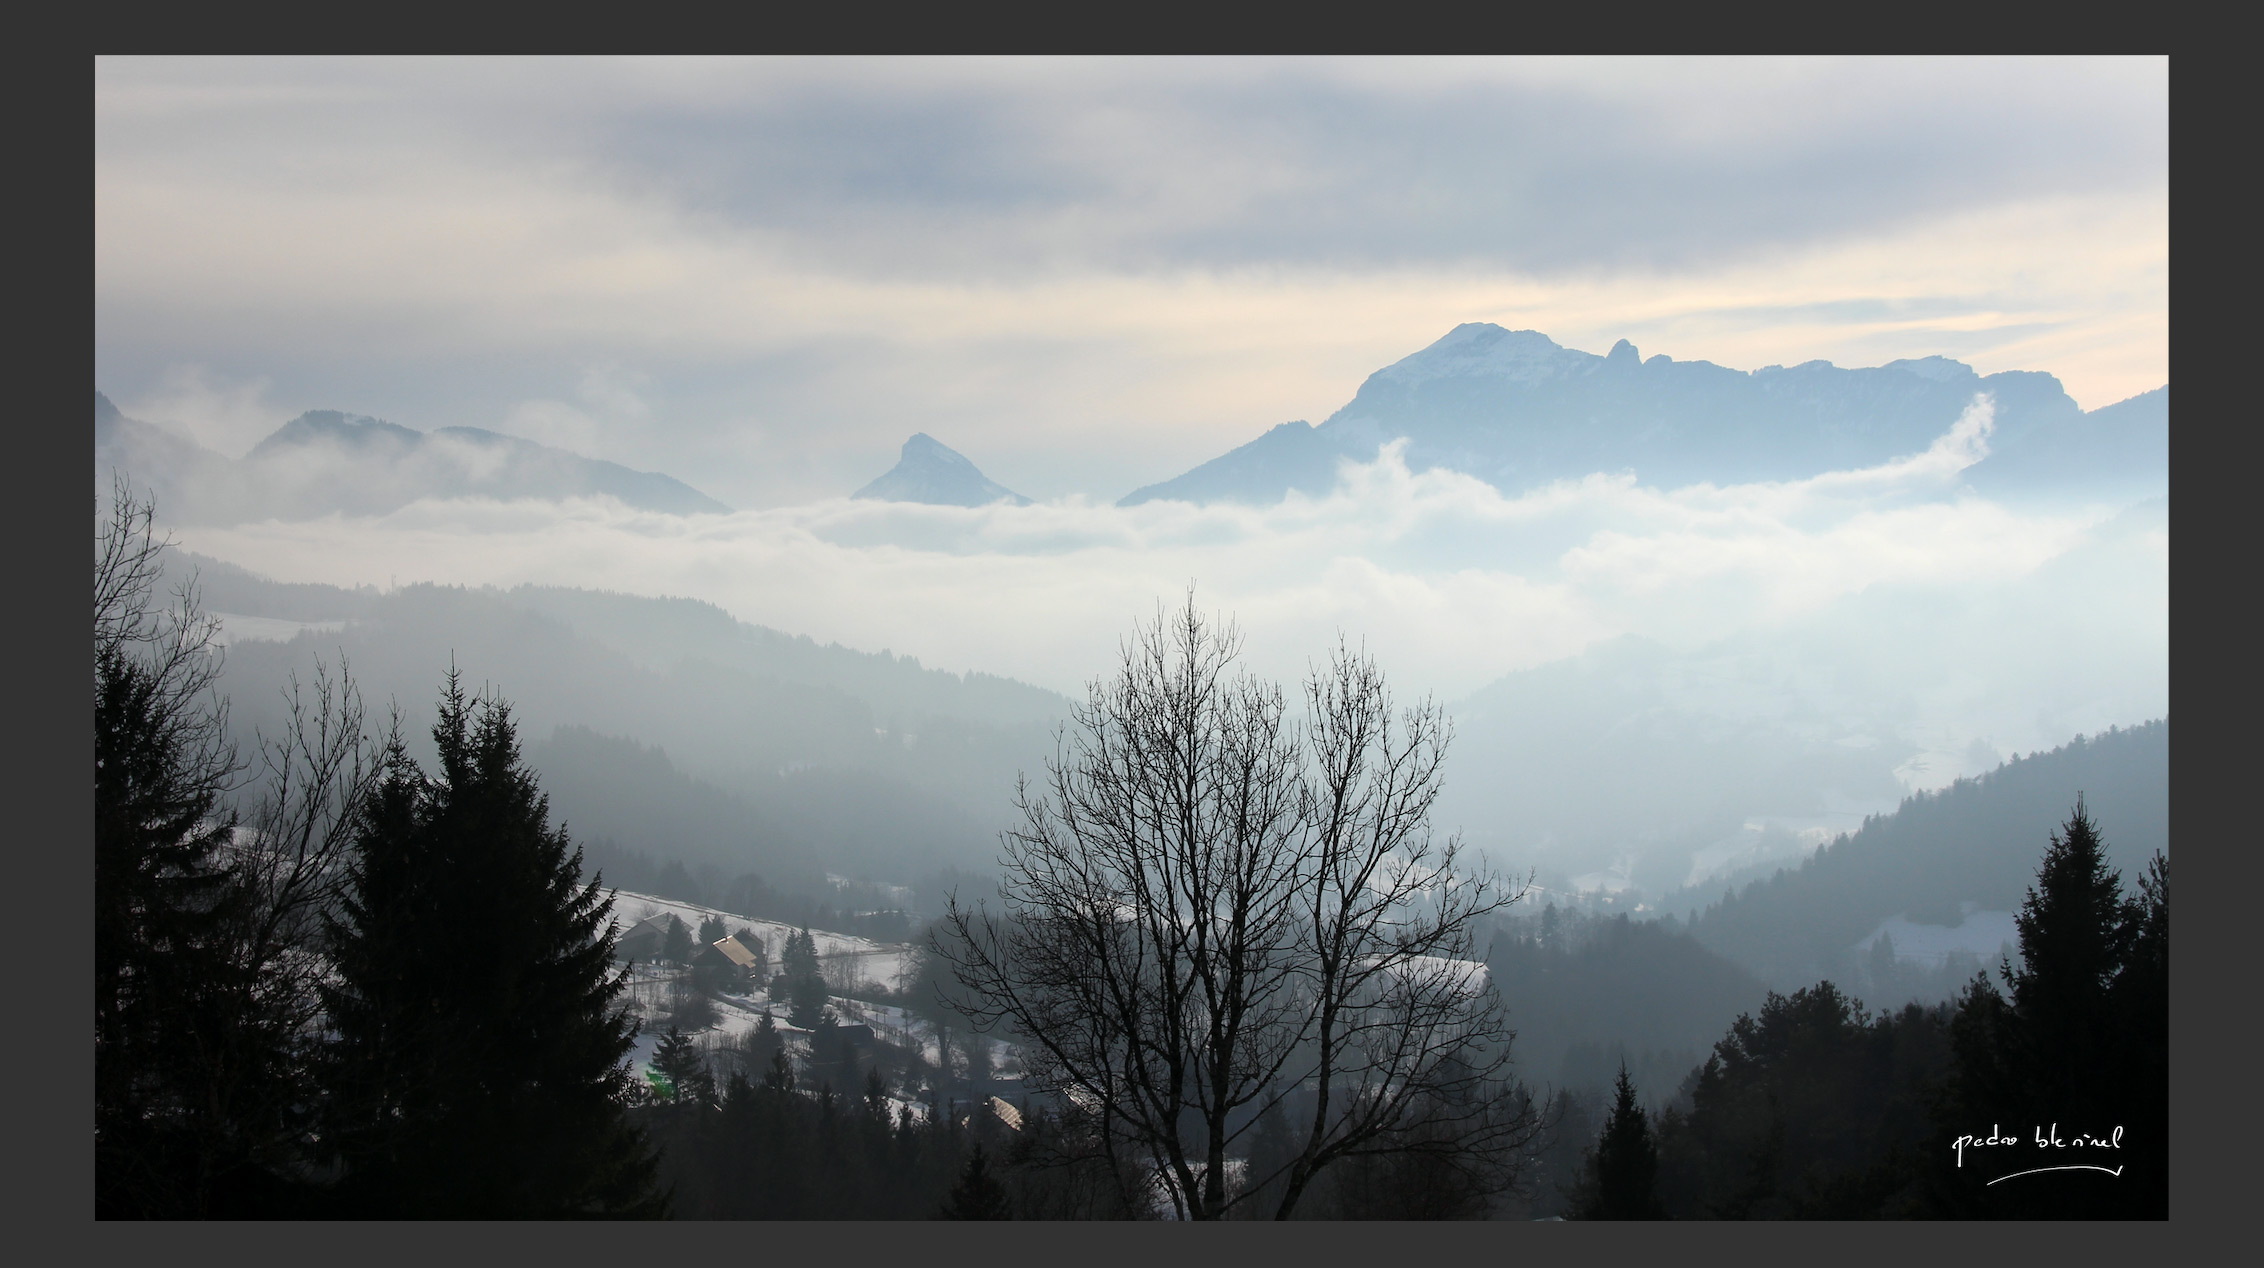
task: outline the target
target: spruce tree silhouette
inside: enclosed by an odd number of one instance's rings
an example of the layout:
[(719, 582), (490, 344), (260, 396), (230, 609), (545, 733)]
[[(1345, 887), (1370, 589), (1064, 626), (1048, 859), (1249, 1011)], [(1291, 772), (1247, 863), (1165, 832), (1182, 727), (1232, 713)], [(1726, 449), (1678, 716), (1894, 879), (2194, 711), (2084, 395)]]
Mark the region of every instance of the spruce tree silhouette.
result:
[(690, 1109), (713, 1104), (715, 1088), (712, 1075), (692, 1040), (677, 1027), (671, 1026), (658, 1045), (651, 1065), (668, 1081), (670, 1098), (676, 1106)]
[(938, 1218), (954, 1220), (1004, 1220), (1012, 1218), (1010, 1201), (1005, 1189), (989, 1173), (989, 1162), (981, 1144), (975, 1144), (958, 1181), (938, 1214)]
[(780, 963), (781, 971), (791, 976), (818, 972), (818, 961), (813, 936), (806, 925), (800, 930), (789, 935), (782, 950)]
[(787, 984), (788, 1021), (796, 1027), (815, 1030), (823, 1021), (829, 993), (821, 972), (813, 936), (806, 927), (788, 937), (781, 955), (781, 965)]
[(562, 828), (549, 828), (547, 799), (522, 761), (508, 705), (494, 698), (468, 702), (452, 667), (433, 732), (440, 767), (429, 779), (409, 755), (397, 728), (385, 747), (385, 774), (370, 798), (341, 918), (331, 923), (337, 981), (325, 994), (336, 1036), (325, 1072), (331, 1103), (326, 1139), (344, 1168), (341, 1193), (348, 1210), (377, 1217), (522, 1218), (659, 1215), (665, 1203), (653, 1193), (654, 1165), (642, 1137), (624, 1118), (628, 1053), (637, 1026), (617, 1003), (626, 974), (614, 968), (611, 905)]
[(1634, 1085), (1622, 1060), (1615, 1088), (1616, 1098), (1590, 1162), (1589, 1174), (1577, 1217), (1592, 1220), (1650, 1220), (1666, 1218), (1655, 1190), (1659, 1157), (1646, 1112), (1638, 1102)]
[(762, 1076), (762, 1087), (775, 1094), (782, 1095), (793, 1093), (798, 1085), (792, 1062), (782, 1047), (773, 1053), (770, 1064)]
[(2119, 873), (2108, 867), (2098, 833), (2080, 798), (2063, 831), (2053, 833), (2035, 884), (2028, 891), (2017, 919), (2023, 964), (2007, 973), (2012, 1008), (2024, 1021), (2033, 1051), (2031, 1077), (2046, 1100), (2058, 1100), (2072, 1113), (2076, 1102), (2098, 1094), (2102, 1072), (2100, 1058), (2114, 1024), (2106, 1001), (2130, 940)]
[(2081, 1165), (2104, 1170), (2052, 1171), (2005, 1180), (2002, 1169), (1957, 1167), (1941, 1177), (1943, 1203), (1952, 1213), (2025, 1218), (2166, 1217), (2167, 963), (2166, 860), (2158, 858), (2135, 898), (2125, 898), (2119, 873), (2109, 867), (2098, 831), (2080, 796), (2068, 821), (2055, 833), (2017, 916), (2022, 963), (2002, 965), (2003, 994), (1983, 975), (1967, 986), (1952, 1026), (1956, 1064), (1936, 1114), (1949, 1136), (2003, 1130), (2025, 1141), (2037, 1136), (2115, 1142), (2077, 1156), (2066, 1145), (2022, 1148), (2020, 1166)]
[(208, 1214), (217, 1189), (245, 1183), (240, 1127), (225, 1110), (233, 1082), (266, 1074), (258, 1062), (229, 1059), (246, 1034), (242, 1004), (254, 994), (232, 934), (250, 896), (226, 857), (237, 819), (223, 801), (242, 768), (226, 738), (226, 705), (214, 689), (221, 671), (217, 622), (202, 612), (193, 583), (179, 590), (171, 607), (160, 596), (162, 542), (152, 532), (153, 503), (135, 500), (121, 482), (96, 543), (94, 649), (95, 1140), (97, 1213), (105, 1217), (190, 1217)]

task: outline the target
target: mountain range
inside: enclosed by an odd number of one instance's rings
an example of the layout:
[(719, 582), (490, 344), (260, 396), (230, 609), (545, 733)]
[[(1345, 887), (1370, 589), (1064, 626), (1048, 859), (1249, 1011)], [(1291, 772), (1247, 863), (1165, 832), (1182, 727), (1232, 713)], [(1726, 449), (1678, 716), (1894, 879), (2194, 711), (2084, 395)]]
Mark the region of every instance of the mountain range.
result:
[(610, 496), (635, 509), (681, 514), (728, 512), (731, 508), (669, 476), (637, 470), (479, 428), (454, 427), (422, 432), (378, 419), (327, 410), (310, 410), (280, 427), (235, 461), (169, 429), (126, 417), (98, 390), (95, 403), (95, 448), (98, 485), (115, 469), (155, 493), (169, 520), (185, 523), (229, 523), (267, 518), (300, 519), (333, 513), (382, 514), (423, 498), (479, 496), (503, 499)]
[(1872, 465), (1923, 451), (1983, 393), (1995, 404), (1990, 456), (1964, 473), (1971, 486), (1992, 494), (2091, 492), (2141, 497), (2168, 488), (2168, 386), (2086, 414), (2046, 372), (2009, 371), (1983, 376), (1961, 362), (1935, 356), (1867, 368), (1842, 368), (1823, 361), (1743, 372), (1706, 362), (1643, 356), (1625, 339), (1602, 356), (1563, 347), (1539, 332), (1466, 322), (1430, 346), (1368, 376), (1352, 399), (1317, 427), (1294, 420), (1172, 479), (1132, 491), (1119, 505), (1161, 500), (1270, 504), (1295, 491), (1318, 496), (1332, 489), (1340, 461), (1373, 462), (1380, 446), (1404, 436), (1408, 468), (1461, 470), (1512, 494), (1559, 479), (1632, 469), (1645, 483), (1664, 487), (1787, 480)]
[[(1981, 373), (1940, 355), (1851, 369), (1821, 361), (1740, 371), (1705, 362), (1643, 356), (1625, 339), (1601, 356), (1564, 347), (1540, 332), (1466, 322), (1427, 347), (1369, 375), (1349, 402), (1318, 425), (1286, 421), (1231, 451), (1119, 499), (1121, 507), (1161, 500), (1271, 504), (1294, 492), (1321, 496), (1334, 487), (1341, 462), (1373, 462), (1382, 446), (1403, 438), (1408, 469), (1462, 471), (1513, 494), (1560, 479), (1627, 470), (1654, 487), (1790, 480), (1868, 466), (1924, 451), (1982, 397), (1993, 405), (1988, 456), (1961, 473), (1964, 484), (1991, 497), (2090, 495), (2132, 501), (2168, 492), (2168, 385), (2086, 413), (2048, 372)], [(292, 420), (236, 461), (171, 430), (127, 418), (96, 392), (97, 472), (120, 469), (157, 492), (171, 517), (186, 522), (384, 512), (423, 497), (563, 498), (608, 495), (633, 508), (679, 514), (724, 512), (730, 508), (668, 475), (640, 471), (479, 428), (449, 427), (426, 433), (364, 416), (317, 409)], [(1031, 501), (988, 478), (968, 459), (923, 431), (905, 440), (896, 465), (850, 495), (859, 499), (967, 506)]]

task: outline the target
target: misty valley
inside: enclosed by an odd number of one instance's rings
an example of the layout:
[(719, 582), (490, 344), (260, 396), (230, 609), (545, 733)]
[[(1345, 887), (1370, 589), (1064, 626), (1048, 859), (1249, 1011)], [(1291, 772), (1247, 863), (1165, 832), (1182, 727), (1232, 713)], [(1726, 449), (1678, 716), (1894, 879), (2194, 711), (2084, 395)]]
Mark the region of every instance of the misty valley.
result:
[[(233, 459), (96, 397), (97, 1194), (103, 1216), (1253, 1219), (2161, 1218), (2167, 1214), (2167, 387), (2086, 413), (2045, 373), (1979, 374), (1947, 358), (1745, 372), (1470, 323), (1378, 373), (1320, 427), (1295, 422), (1116, 502), (1024, 498), (924, 432), (871, 482), (812, 509), (738, 512), (681, 481), (473, 427), (426, 432), (333, 410), (305, 413)], [(1440, 642), (1400, 632), (1425, 621), (1373, 597), (1286, 619), (1264, 568), (1323, 592), (1352, 550), (1398, 596), (1495, 577), (1585, 616), (1562, 650), (1481, 675), (1469, 657), (1491, 617), (1439, 616)], [(1014, 568), (1059, 600), (997, 599), (995, 651), (959, 671), (735, 616), (791, 606), (787, 586), (853, 586), (910, 641), (982, 628), (985, 576)], [(367, 579), (373, 568), (427, 557), (506, 580)], [(1145, 556), (1226, 577), (1148, 587)], [(1782, 548), (1778, 582), (1718, 561)], [(1892, 560), (1938, 541), (1952, 562), (1931, 573)], [(1854, 570), (1795, 601), (1771, 586)]]

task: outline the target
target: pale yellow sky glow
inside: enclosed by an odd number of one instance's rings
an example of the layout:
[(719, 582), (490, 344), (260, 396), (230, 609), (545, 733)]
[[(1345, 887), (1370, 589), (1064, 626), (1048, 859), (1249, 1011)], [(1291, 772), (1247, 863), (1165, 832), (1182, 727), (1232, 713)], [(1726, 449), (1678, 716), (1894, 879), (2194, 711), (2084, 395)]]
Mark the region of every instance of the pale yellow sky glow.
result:
[[(885, 466), (905, 433), (937, 433), (1012, 488), (1107, 499), (1200, 462), (1286, 418), (1325, 419), (1373, 372), (1467, 321), (1494, 321), (1597, 353), (1626, 336), (1644, 351), (1747, 369), (1820, 358), (1851, 366), (1941, 352), (1981, 370), (2049, 370), (2089, 409), (2168, 381), (2166, 118), (2095, 163), (2058, 135), (1982, 138), (2037, 151), (1966, 154), (1952, 137), (1886, 151), (1910, 173), (1866, 167), (1883, 124), (1855, 113), (1908, 89), (1914, 130), (2017, 99), (2031, 113), (2089, 97), (2141, 114), (2167, 101), (2162, 62), (2087, 63), (1859, 63), (1851, 98), (1808, 63), (1750, 65), (1460, 62), (1424, 97), (1422, 63), (1263, 63), (1274, 98), (1210, 101), (1234, 76), (1199, 63), (1109, 63), (1090, 93), (1037, 65), (923, 63), (910, 75), (867, 64), (511, 64), (517, 79), (475, 89), (476, 64), (103, 61), (97, 73), (97, 383), (138, 415), (176, 423), (233, 453), (305, 407), (346, 408), (418, 426), (517, 424), (631, 465), (690, 473), (736, 504), (777, 505), (845, 492)], [(1505, 119), (1565, 94), (1555, 147), (1482, 130), (1413, 170), (1377, 158), (1377, 146), (1436, 134), (1430, 99), (1498, 90)], [(738, 188), (710, 190), (698, 163), (650, 158), (664, 144), (620, 121), (689, 102), (686, 135), (725, 123), (788, 132)], [(949, 113), (978, 87), (995, 98), (935, 144), (966, 161), (898, 178), (859, 90)], [(1689, 188), (1703, 240), (1650, 251), (1565, 228), (1616, 202)], [(1323, 129), (1309, 145), (1234, 133), (1248, 113), (1350, 94), (1373, 111), (1382, 141)], [(1298, 200), (1413, 180), (1445, 182), (1419, 199), (1351, 207), (1340, 222)], [(878, 155), (846, 177), (803, 152), (831, 145), (825, 104)], [(747, 78), (766, 82), (765, 103), (809, 101), (817, 125), (739, 116)], [(1524, 160), (1527, 184), (1457, 186), (1447, 164)], [(1930, 196), (1876, 215), (1863, 194), (1921, 184)], [(1667, 243), (1673, 206), (1625, 213)], [(1589, 154), (1692, 172), (1594, 171)], [(1528, 187), (1563, 167), (1586, 191)], [(578, 85), (603, 81), (598, 105), (566, 108)], [(1051, 133), (1028, 116), (1056, 102), (1067, 122)], [(1126, 103), (1127, 84), (1161, 96), (1145, 114)], [(588, 383), (642, 384), (593, 403)], [(1812, 155), (1787, 175), (1776, 150)], [(1116, 151), (1062, 157), (1071, 141)], [(1784, 120), (1807, 94), (1814, 120)], [(1990, 175), (2027, 164), (2033, 181)]]
[[(1454, 699), (1625, 635), (1755, 668), (1722, 690), (1724, 718), (1778, 699), (1851, 732), (1921, 745), (1925, 780), (2167, 711), (2167, 500), (1992, 502), (1960, 474), (1988, 451), (1986, 401), (1921, 454), (1777, 483), (1659, 488), (1625, 467), (1519, 492), (1383, 458), (1347, 468), (1335, 493), (1264, 508), (1113, 503), (1299, 417), (1320, 424), (1376, 373), (1467, 322), (1491, 322), (1600, 354), (1625, 337), (1643, 353), (1740, 368), (1950, 356), (1982, 372), (2049, 371), (2089, 410), (2169, 381), (2168, 65), (2165, 58), (1743, 60), (98, 60), (95, 73), (96, 386), (124, 410), (236, 457), (306, 409), (340, 409), (414, 427), (483, 426), (678, 478), (738, 510), (686, 518), (582, 502), (419, 501), (385, 515), (181, 527), (182, 545), (286, 581), (566, 585), (696, 597), (774, 629), (1071, 690), (1102, 669), (1130, 623), (1187, 586), (1243, 623), (1258, 672), (1292, 680), (1341, 633), (1369, 644), (1401, 687)], [(970, 509), (850, 500), (920, 431), (1037, 504)]]

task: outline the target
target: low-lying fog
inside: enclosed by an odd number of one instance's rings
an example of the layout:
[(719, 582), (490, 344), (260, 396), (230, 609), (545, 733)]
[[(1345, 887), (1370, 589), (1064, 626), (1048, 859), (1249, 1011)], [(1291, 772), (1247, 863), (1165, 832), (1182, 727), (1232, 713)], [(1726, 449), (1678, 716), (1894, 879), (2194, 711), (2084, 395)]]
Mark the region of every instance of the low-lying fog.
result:
[[(1512, 495), (1443, 469), (1412, 474), (1389, 446), (1371, 464), (1346, 466), (1334, 494), (1261, 508), (1157, 502), (1124, 509), (1081, 498), (973, 509), (837, 499), (775, 509), (687, 517), (629, 511), (611, 501), (423, 501), (386, 515), (172, 529), (180, 546), (283, 580), (391, 587), (416, 581), (507, 586), (525, 582), (707, 599), (746, 621), (955, 670), (985, 670), (1080, 696), (1084, 680), (1105, 673), (1130, 625), (1196, 583), (1199, 603), (1235, 616), (1255, 672), (1293, 680), (1341, 634), (1372, 649), (1401, 694), (1433, 693), (1453, 706), (1461, 732), (1442, 820), (1517, 866), (1558, 866), (1600, 882), (1633, 872), (1658, 833), (1633, 819), (1613, 828), (1630, 772), (1586, 769), (1580, 754), (1629, 751), (1627, 729), (1649, 729), (1659, 745), (1783, 743), (1847, 757), (1844, 778), (1809, 762), (1800, 791), (1731, 811), (1657, 864), (1655, 887), (1695, 882), (1803, 848), (1901, 797), (2083, 733), (2164, 715), (2168, 705), (2168, 503), (2006, 505), (1963, 488), (1959, 473), (1987, 451), (1991, 408), (1983, 398), (1926, 452), (1877, 467), (1781, 483), (1653, 489), (1636, 468)], [(1715, 780), (1701, 761), (1645, 781), (1655, 800), (1700, 795)]]

